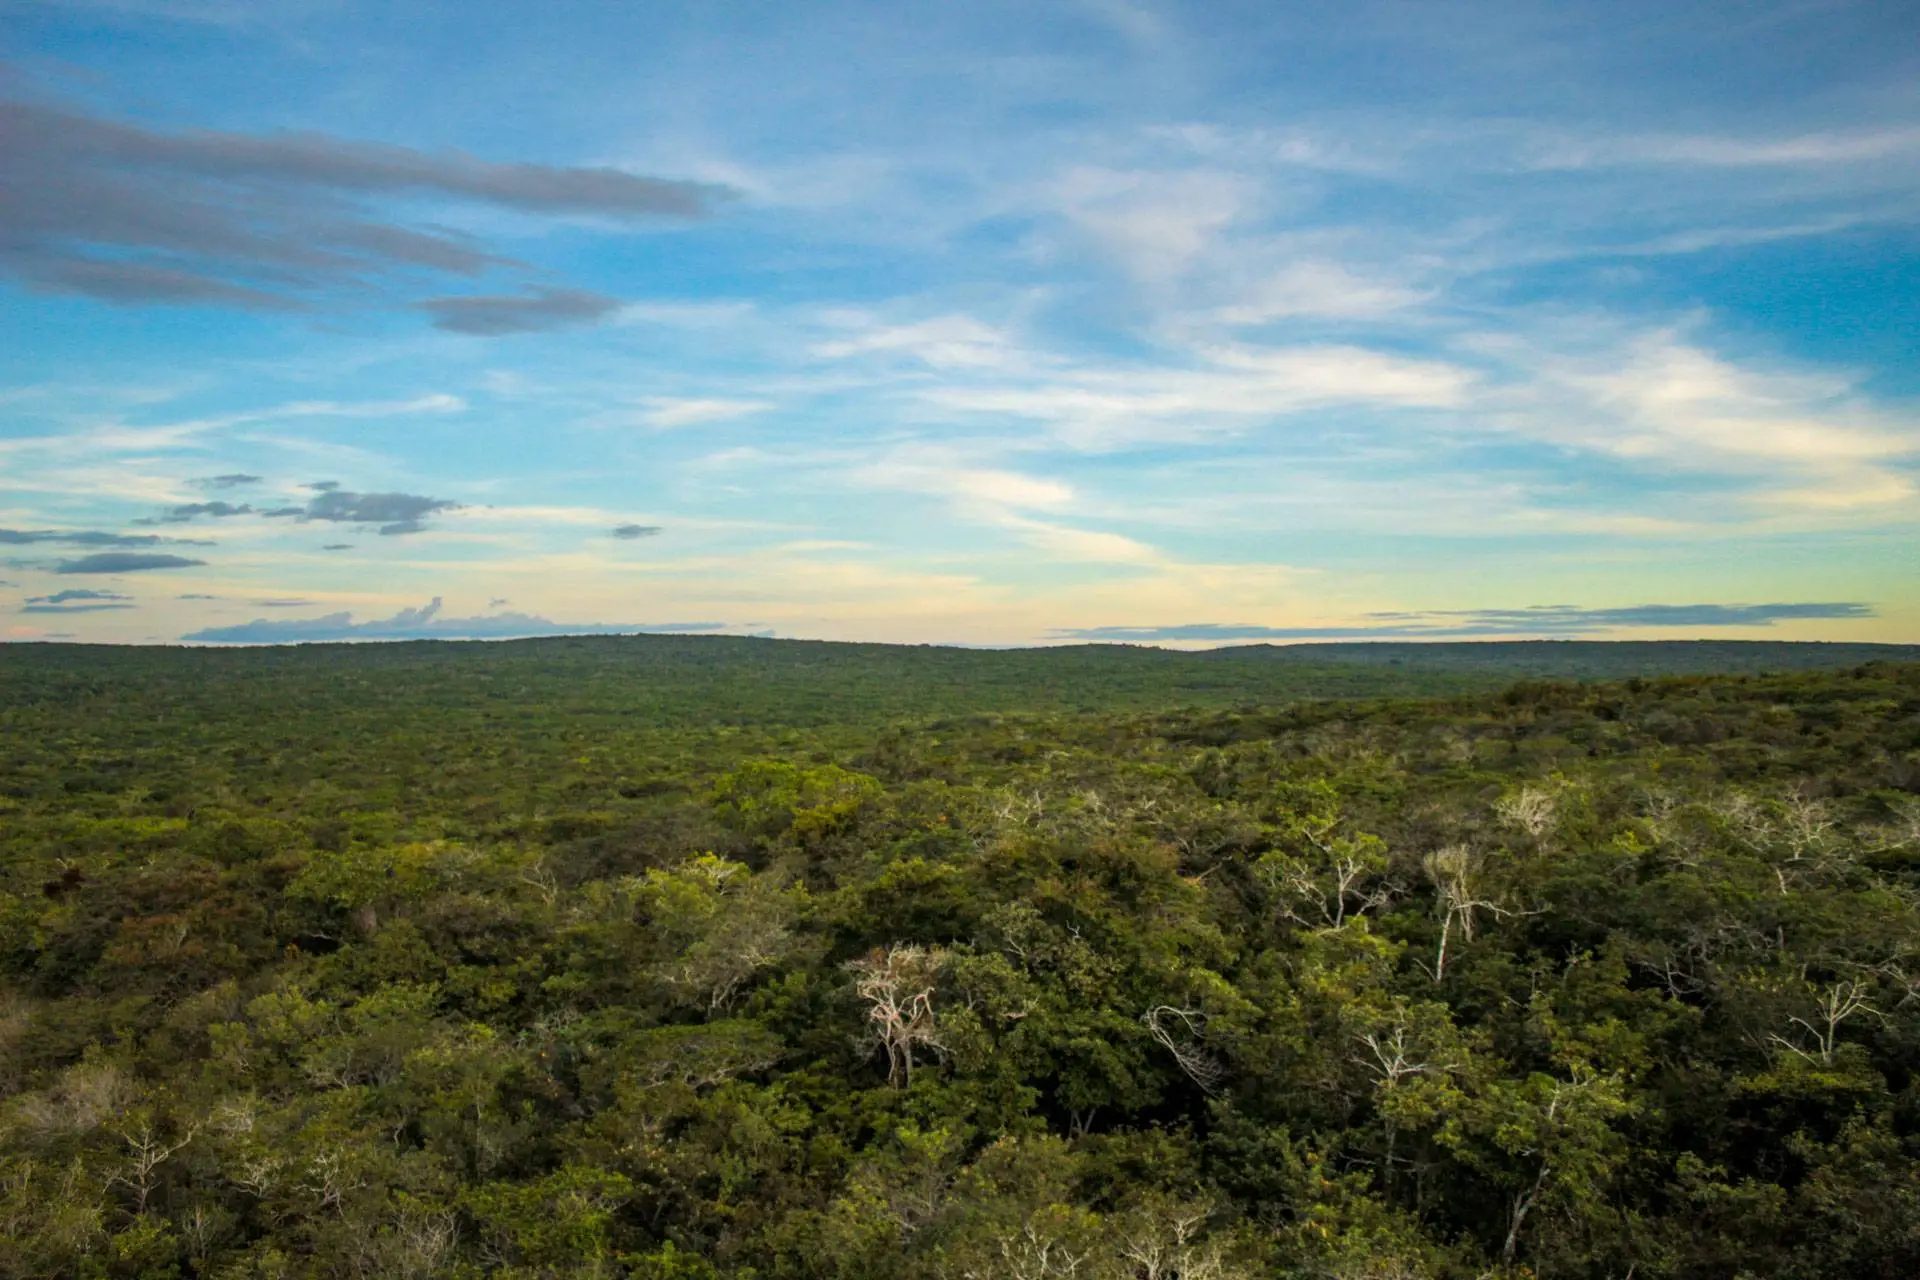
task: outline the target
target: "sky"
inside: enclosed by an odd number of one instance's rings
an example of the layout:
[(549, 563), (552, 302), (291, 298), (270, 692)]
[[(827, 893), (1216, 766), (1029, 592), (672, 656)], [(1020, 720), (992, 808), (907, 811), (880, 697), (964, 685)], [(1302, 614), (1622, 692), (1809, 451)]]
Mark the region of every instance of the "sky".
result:
[(1175, 645), (1380, 638), (1746, 638), (1920, 642), (1920, 11), (1910, 3), (1168, 2), (639, 4), (298, 0), (0, 0), (0, 638), (226, 643), (647, 630), (993, 645), (1103, 640)]

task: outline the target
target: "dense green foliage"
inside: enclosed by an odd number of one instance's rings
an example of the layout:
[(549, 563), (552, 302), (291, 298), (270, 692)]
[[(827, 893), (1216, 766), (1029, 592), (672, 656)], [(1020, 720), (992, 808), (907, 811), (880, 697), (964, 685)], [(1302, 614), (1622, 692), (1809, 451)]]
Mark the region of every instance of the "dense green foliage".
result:
[(1303, 698), (1421, 696), (1497, 690), (1519, 679), (1607, 680), (1668, 675), (1760, 673), (1920, 661), (1920, 645), (1703, 641), (1618, 643), (1570, 641), (1252, 645), (1189, 653), (1118, 644), (1002, 650), (711, 637), (633, 636), (494, 642), (425, 642), (218, 649), (182, 649), (41, 644), (0, 647), (0, 717), (37, 704), (108, 700), (119, 730), (136, 703), (154, 716), (255, 717), (266, 699), (299, 700), (302, 736), (373, 727), (391, 732), (395, 713), (485, 722), (493, 713), (534, 714), (542, 730), (561, 717), (596, 729), (681, 728), (699, 732), (722, 726), (814, 726), (994, 712), (1159, 710), (1173, 707), (1263, 704)]
[(622, 639), (220, 652), (10, 647), (0, 668), (0, 1277), (549, 1276), (1227, 1280), (1232, 1277), (1911, 1277), (1920, 1263), (1920, 666), (1485, 687), (1522, 671), (1565, 677), (1832, 662), (1838, 648), (1495, 646), (1178, 655), (1109, 648), (1009, 654), (743, 641)]

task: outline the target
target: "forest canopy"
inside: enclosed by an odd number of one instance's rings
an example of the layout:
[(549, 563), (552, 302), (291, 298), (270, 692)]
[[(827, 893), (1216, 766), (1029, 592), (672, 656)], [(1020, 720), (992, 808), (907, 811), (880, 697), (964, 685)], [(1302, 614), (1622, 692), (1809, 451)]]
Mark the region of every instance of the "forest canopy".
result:
[(218, 652), (5, 647), (0, 669), (0, 1277), (615, 1277), (753, 1280), (1336, 1277), (1909, 1277), (1920, 1262), (1920, 667), (1820, 646), (1363, 646), (1185, 655), (1103, 647), (1007, 654), (680, 637)]

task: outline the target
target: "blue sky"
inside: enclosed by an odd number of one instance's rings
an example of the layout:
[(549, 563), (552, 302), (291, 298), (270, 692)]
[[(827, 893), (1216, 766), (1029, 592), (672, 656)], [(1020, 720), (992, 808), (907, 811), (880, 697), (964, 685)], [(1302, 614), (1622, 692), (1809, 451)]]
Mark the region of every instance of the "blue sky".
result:
[(1104, 638), (1178, 644), (1379, 636), (1727, 637), (1920, 641), (1920, 16), (1890, 4), (1341, 4), (356, 4), (343, 0), (0, 2), (0, 635), (217, 642), (653, 628), (990, 645)]

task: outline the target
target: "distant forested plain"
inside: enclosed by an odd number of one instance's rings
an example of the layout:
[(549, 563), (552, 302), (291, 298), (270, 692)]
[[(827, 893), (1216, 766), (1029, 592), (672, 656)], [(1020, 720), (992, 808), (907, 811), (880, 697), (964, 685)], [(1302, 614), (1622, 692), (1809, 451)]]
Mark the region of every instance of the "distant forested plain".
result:
[(649, 1280), (1106, 1280), (1910, 1277), (1920, 1273), (1920, 648), (1854, 645), (1499, 643), (1254, 646), (1193, 654), (1103, 645), (1013, 651), (640, 636), (232, 650), (0, 645), (0, 1277), (643, 1277)]

